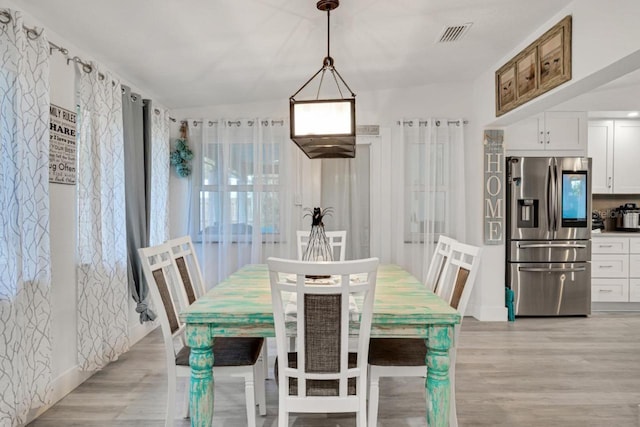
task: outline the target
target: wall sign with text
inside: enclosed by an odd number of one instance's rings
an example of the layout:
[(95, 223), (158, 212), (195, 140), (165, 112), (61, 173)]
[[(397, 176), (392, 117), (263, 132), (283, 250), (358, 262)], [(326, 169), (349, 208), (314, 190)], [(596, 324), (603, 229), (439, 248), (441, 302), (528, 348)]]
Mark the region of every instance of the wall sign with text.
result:
[(76, 113), (51, 104), (50, 107), (50, 147), (49, 182), (62, 184), (75, 185), (76, 181)]
[(493, 244), (502, 244), (504, 233), (504, 178), (503, 167), (504, 163), (503, 130), (485, 130), (483, 143), (484, 147), (484, 210), (484, 243), (488, 245)]

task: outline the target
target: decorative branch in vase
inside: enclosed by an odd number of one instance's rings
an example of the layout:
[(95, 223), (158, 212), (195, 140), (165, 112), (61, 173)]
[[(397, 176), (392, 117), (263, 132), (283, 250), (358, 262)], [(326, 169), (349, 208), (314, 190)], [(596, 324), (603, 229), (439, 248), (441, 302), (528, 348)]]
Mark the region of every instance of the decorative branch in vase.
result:
[(308, 243), (302, 257), (302, 261), (333, 261), (333, 252), (328, 238), (325, 232), (323, 220), (324, 216), (331, 216), (333, 212), (333, 208), (329, 207), (322, 210), (319, 206), (312, 209), (308, 208), (303, 209), (308, 213), (303, 217), (312, 216), (312, 223)]

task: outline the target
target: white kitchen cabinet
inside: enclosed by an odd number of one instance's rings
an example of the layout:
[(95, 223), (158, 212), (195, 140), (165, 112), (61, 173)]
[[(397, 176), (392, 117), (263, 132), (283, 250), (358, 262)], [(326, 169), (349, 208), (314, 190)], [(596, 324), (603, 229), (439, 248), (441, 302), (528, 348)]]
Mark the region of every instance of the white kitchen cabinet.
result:
[(629, 272), (629, 254), (593, 254), (591, 265), (592, 278), (628, 278)]
[(629, 293), (628, 279), (604, 279), (592, 278), (592, 302), (627, 302), (629, 299), (628, 291)]
[(631, 278), (633, 279), (629, 279), (629, 301), (632, 302), (640, 302), (640, 278)]
[(592, 302), (640, 302), (640, 236), (618, 237), (602, 237), (598, 236), (592, 238), (592, 259), (591, 263), (592, 279)]
[(593, 193), (635, 194), (640, 193), (640, 180), (638, 172), (638, 159), (640, 159), (640, 120), (595, 120), (588, 123), (588, 156), (592, 158), (592, 179)]
[(640, 302), (640, 237), (630, 239), (630, 244), (629, 283), (629, 302)]
[(629, 239), (622, 237), (607, 237), (605, 238), (597, 237), (592, 239), (592, 254), (629, 254)]
[(620, 194), (633, 194), (640, 193), (640, 170), (639, 166), (640, 154), (640, 120), (615, 120), (614, 137), (613, 162), (613, 188), (615, 193)]
[(597, 194), (602, 193), (613, 193), (613, 150), (614, 124), (613, 120), (595, 120), (588, 123), (588, 157), (592, 157), (592, 192)]
[(505, 145), (507, 153), (511, 155), (568, 155), (583, 156), (587, 154), (587, 117), (586, 112), (545, 112), (513, 124), (505, 128)]

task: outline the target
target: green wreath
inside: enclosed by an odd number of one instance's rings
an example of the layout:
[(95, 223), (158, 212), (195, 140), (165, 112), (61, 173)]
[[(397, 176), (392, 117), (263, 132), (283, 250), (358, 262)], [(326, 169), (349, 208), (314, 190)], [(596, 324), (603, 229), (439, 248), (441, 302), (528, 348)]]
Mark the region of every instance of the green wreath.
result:
[(181, 177), (187, 177), (192, 173), (191, 164), (191, 160), (193, 159), (194, 155), (188, 145), (187, 136), (187, 123), (183, 122), (180, 129), (181, 137), (177, 139), (175, 149), (170, 156), (170, 162), (176, 169), (176, 173)]

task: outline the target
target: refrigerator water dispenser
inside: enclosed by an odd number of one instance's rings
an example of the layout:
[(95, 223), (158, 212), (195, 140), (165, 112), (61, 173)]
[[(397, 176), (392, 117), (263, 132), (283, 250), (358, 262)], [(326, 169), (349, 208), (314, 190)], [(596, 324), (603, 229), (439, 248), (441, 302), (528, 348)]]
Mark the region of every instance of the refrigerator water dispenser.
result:
[(538, 199), (519, 199), (518, 201), (517, 228), (538, 228)]

